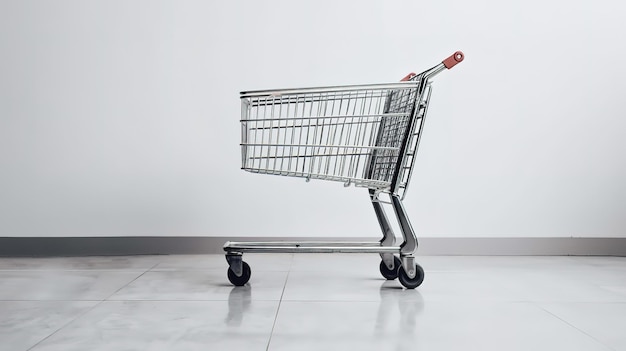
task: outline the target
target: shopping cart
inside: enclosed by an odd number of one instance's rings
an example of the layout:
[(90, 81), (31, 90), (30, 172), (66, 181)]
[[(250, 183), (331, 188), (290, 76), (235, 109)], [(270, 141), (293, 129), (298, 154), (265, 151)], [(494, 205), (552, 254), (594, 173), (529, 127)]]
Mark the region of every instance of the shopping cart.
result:
[[(242, 260), (243, 252), (286, 253), (329, 253), (333, 252), (354, 253), (378, 253), (382, 258), (379, 269), (383, 277), (389, 280), (398, 279), (405, 288), (414, 289), (424, 280), (424, 270), (415, 261), (415, 254), (418, 244), (416, 236), (402, 203), (410, 180), (432, 90), (431, 78), (445, 69), (449, 69), (464, 59), (464, 54), (458, 51), (437, 65), (419, 74), (411, 73), (398, 83), (255, 91), (241, 92), (242, 114), (241, 121), (242, 133), (241, 148), (243, 169), (249, 172), (342, 182), (346, 185), (367, 188), (383, 235), (381, 240), (373, 242), (290, 242), (286, 241), (266, 242), (227, 242), (224, 247), (228, 264), (228, 280), (237, 287), (246, 284), (251, 276), (250, 266)], [(401, 245), (396, 245), (396, 240), (382, 203), (390, 203), (396, 215), (403, 239)]]

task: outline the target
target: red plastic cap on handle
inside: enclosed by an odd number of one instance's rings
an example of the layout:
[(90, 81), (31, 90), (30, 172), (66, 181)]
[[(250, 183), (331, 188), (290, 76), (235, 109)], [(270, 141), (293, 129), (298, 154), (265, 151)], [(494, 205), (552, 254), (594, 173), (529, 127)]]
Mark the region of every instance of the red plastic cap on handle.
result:
[(416, 73), (411, 72), (402, 79), (400, 80), (403, 81), (408, 81), (415, 76), (416, 76)]
[(443, 61), (442, 62), (447, 69), (450, 69), (460, 62), (464, 60), (464, 54), (460, 51), (458, 51), (454, 53), (454, 54), (447, 58)]

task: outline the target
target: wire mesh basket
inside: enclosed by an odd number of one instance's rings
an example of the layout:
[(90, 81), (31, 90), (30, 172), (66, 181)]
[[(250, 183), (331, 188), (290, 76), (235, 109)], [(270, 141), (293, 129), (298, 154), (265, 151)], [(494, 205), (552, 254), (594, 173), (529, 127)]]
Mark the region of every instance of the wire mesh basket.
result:
[(398, 160), (403, 154), (403, 141), (422, 120), (411, 123), (419, 101), (420, 80), (402, 83), (324, 88), (248, 93), (242, 94), (242, 168), (249, 172), (345, 182), (343, 183), (389, 192), (396, 174), (404, 169), (397, 169)]

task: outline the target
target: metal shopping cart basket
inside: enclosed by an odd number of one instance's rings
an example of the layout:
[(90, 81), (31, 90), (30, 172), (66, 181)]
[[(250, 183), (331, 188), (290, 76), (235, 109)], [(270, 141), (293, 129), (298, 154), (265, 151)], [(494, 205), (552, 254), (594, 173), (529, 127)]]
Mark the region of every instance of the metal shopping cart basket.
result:
[[(415, 289), (424, 280), (424, 270), (415, 261), (415, 253), (418, 245), (416, 236), (402, 203), (409, 183), (431, 94), (431, 78), (445, 69), (449, 69), (464, 59), (463, 53), (458, 51), (434, 67), (418, 74), (411, 73), (398, 83), (255, 91), (241, 92), (242, 114), (241, 124), (242, 130), (242, 169), (255, 173), (277, 175), (343, 182), (347, 186), (351, 184), (368, 189), (371, 201), (383, 234), (382, 240), (372, 242), (227, 242), (224, 247), (228, 264), (228, 278), (233, 285), (240, 286), (246, 284), (251, 276), (251, 268), (242, 260), (243, 252), (299, 253), (326, 253), (333, 252), (356, 253), (376, 253), (381, 255), (380, 271), (384, 278), (392, 280), (397, 277), (404, 288)], [(396, 240), (382, 203), (390, 203), (396, 215), (403, 239), (399, 246)], [(383, 201), (388, 196), (391, 201)]]

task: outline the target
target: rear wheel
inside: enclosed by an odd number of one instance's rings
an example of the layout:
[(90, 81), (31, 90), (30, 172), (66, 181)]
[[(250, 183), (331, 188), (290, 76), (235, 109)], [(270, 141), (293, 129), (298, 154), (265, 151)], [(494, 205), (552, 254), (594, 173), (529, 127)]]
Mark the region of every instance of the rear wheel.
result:
[(233, 285), (238, 286), (242, 286), (246, 284), (249, 280), (251, 276), (251, 271), (250, 267), (246, 262), (242, 261), (242, 276), (237, 276), (229, 266), (227, 274), (229, 280)]
[(383, 260), (381, 260), (379, 267), (380, 272), (385, 279), (389, 280), (393, 280), (397, 278), (398, 276), (398, 268), (401, 267), (401, 262), (399, 258), (395, 256), (394, 257), (394, 265), (393, 269), (390, 270), (387, 266)]

